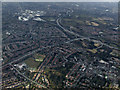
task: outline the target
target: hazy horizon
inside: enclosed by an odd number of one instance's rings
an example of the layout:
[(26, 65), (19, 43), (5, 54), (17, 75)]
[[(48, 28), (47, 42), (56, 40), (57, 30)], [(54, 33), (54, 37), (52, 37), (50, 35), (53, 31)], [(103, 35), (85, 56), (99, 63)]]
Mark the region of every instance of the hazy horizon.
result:
[(118, 2), (120, 0), (0, 0), (3, 2)]

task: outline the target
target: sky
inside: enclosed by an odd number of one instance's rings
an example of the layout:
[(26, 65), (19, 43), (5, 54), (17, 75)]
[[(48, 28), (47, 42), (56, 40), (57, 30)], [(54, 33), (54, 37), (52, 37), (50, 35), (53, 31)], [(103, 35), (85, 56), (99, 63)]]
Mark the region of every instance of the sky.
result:
[(0, 1), (5, 2), (116, 2), (120, 1), (120, 0), (0, 0)]

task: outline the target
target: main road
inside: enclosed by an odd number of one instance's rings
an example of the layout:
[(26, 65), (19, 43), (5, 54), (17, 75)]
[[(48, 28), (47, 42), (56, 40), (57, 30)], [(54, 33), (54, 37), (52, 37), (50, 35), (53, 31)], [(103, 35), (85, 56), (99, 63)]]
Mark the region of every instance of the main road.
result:
[(13, 69), (17, 71), (17, 73), (24, 77), (26, 79), (32, 82), (33, 83), (34, 83), (40, 86), (41, 87), (46, 88), (46, 87), (30, 79), (26, 76), (23, 74), (12, 65), (10, 64), (8, 65), (12, 66)]
[(28, 56), (32, 55), (32, 54), (37, 52), (43, 49), (53, 47), (55, 45), (50, 45), (52, 46), (48, 46), (40, 48), (39, 48), (31, 52), (29, 52), (26, 54), (17, 59), (13, 60), (13, 61), (6, 64), (1, 67), (3, 67), (13, 63), (18, 61)]

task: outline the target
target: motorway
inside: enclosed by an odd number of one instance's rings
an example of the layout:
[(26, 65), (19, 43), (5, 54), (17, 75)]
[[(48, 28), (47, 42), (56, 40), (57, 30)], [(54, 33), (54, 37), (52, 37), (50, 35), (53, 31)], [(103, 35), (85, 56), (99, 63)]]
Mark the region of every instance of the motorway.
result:
[(99, 43), (102, 45), (106, 46), (113, 49), (120, 50), (118, 48), (114, 47), (111, 46), (107, 44), (97, 40), (91, 39), (92, 38), (82, 36), (73, 32), (66, 29), (61, 25), (59, 21), (61, 21), (61, 18), (58, 18), (56, 21), (57, 25), (61, 28), (66, 32), (76, 36), (81, 38), (76, 38), (69, 41), (67, 43), (81, 39), (87, 39), (87, 40)]

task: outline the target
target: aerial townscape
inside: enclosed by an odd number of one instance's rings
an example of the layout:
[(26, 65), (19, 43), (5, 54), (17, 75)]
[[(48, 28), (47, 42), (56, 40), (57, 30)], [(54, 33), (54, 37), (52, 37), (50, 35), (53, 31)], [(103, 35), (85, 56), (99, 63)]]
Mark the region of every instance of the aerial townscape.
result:
[(2, 5), (2, 59), (2, 82), (1, 84), (3, 89), (12, 88), (16, 88), (20, 89), (25, 88), (35, 89), (46, 88), (50, 89), (63, 88), (89, 88), (92, 90), (95, 88), (113, 88), (120, 89), (120, 36), (119, 38), (120, 33), (118, 17), (119, 15), (118, 2), (67, 2), (7, 2), (3, 2)]

